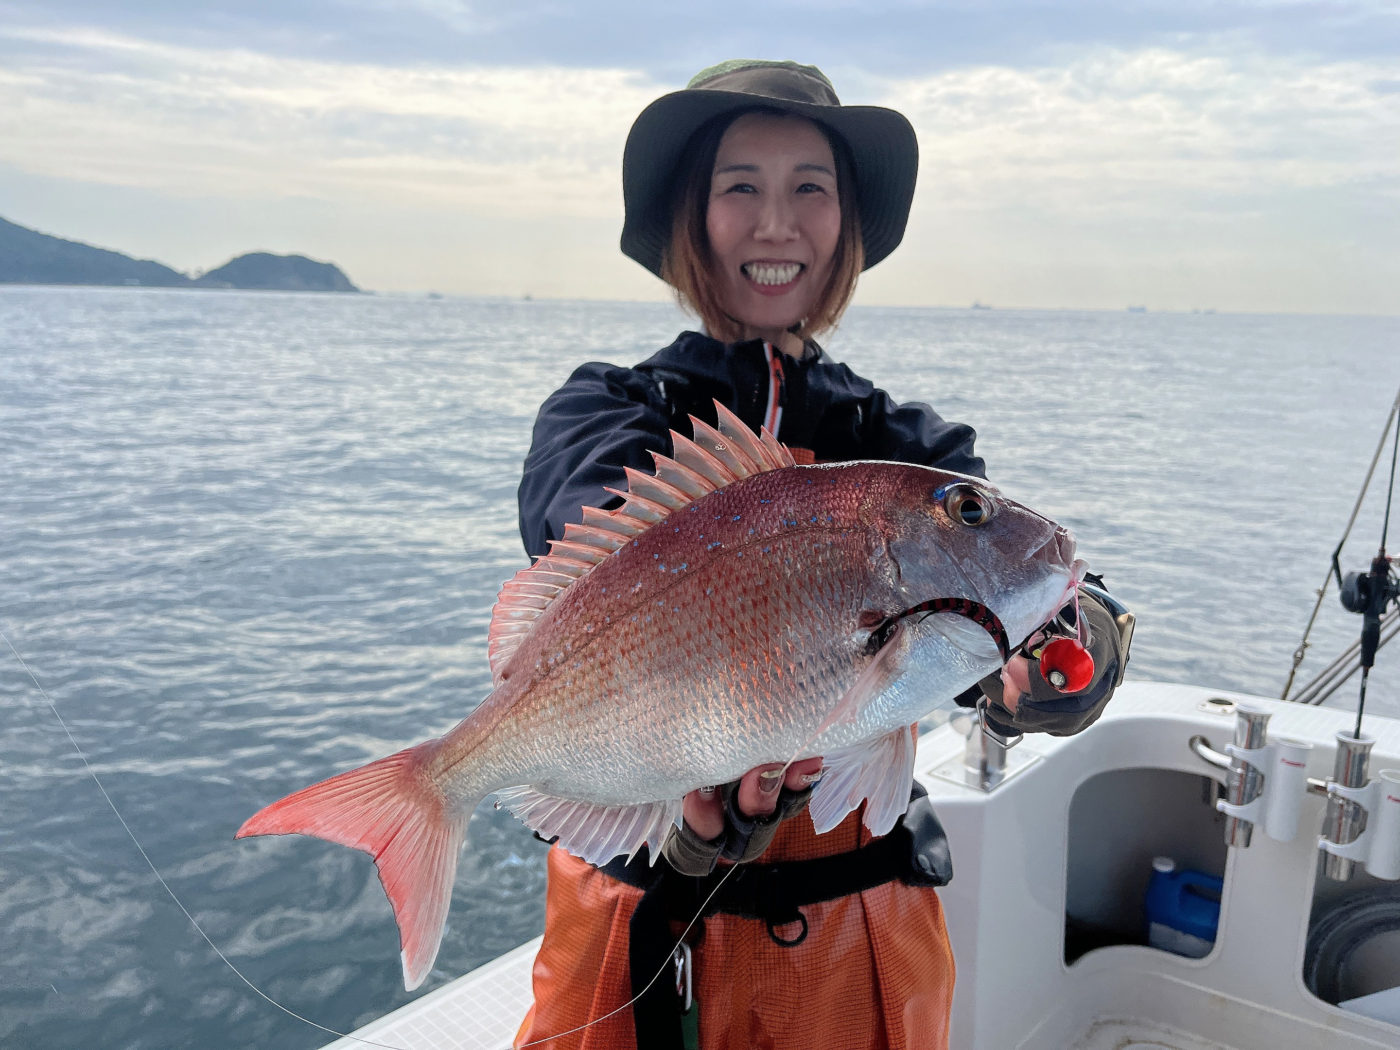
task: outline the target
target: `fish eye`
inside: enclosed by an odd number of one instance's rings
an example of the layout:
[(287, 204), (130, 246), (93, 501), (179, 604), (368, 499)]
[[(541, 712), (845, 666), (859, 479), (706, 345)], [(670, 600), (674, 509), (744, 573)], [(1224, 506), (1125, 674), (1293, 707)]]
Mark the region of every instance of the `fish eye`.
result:
[(955, 483), (941, 490), (942, 505), (946, 514), (956, 524), (975, 527), (985, 524), (993, 518), (993, 504), (987, 495), (971, 485), (963, 483)]

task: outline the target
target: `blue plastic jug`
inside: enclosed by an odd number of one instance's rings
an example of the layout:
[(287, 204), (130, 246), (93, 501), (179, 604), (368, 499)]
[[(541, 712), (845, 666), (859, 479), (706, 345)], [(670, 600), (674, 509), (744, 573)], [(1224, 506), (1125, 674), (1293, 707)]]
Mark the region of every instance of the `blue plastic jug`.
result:
[(1207, 955), (1213, 946), (1218, 926), (1223, 879), (1198, 871), (1178, 868), (1172, 858), (1158, 857), (1153, 860), (1153, 872), (1145, 899), (1149, 945), (1180, 955), (1198, 958)]

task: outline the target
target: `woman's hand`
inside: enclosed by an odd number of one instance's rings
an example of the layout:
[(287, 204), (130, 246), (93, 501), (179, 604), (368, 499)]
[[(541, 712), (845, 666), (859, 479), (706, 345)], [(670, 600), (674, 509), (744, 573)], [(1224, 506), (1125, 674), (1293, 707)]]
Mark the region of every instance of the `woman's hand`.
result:
[[(792, 763), (783, 774), (783, 764), (768, 764), (749, 771), (734, 785), (699, 789), (686, 795), (683, 801), (684, 828), (672, 828), (661, 850), (669, 865), (682, 874), (700, 876), (712, 872), (718, 863), (742, 863), (758, 858), (769, 845), (781, 821), (803, 810), (816, 781), (820, 779), (823, 759), (816, 757)], [(730, 796), (728, 812), (724, 796)]]
[[(741, 814), (750, 818), (767, 817), (775, 811), (781, 788), (785, 787), (794, 792), (805, 790), (815, 782), (822, 768), (822, 758), (815, 757), (795, 762), (788, 766), (786, 776), (780, 775), (783, 767), (778, 763), (764, 765), (751, 770), (741, 778), (735, 800)], [(725, 816), (723, 800), (717, 787), (697, 789), (685, 796), (683, 813), (686, 823), (702, 840), (715, 840), (725, 831)]]
[[(1013, 715), (1017, 713), (1017, 709), (1023, 695), (1028, 695), (1031, 690), (1031, 664), (1027, 657), (1017, 651), (1000, 671), (1003, 690), (1001, 700), (1003, 706)], [(1044, 640), (1045, 636), (1043, 632), (1039, 632), (1037, 636), (1032, 636), (1028, 647)]]
[[(1112, 695), (1127, 655), (1127, 643), (1131, 636), (1132, 617), (1123, 610), (1127, 623), (1121, 623), (1104, 598), (1081, 588), (1079, 595), (1080, 637), (1092, 660), (1092, 674), (1086, 687), (1068, 693), (1045, 679), (1041, 665), (1017, 651), (1001, 670), (978, 683), (989, 702), (988, 717), (994, 728), (1003, 733), (1046, 732), (1059, 736), (1080, 732), (1098, 718)], [(1021, 649), (1032, 648), (1044, 638), (1042, 631)]]

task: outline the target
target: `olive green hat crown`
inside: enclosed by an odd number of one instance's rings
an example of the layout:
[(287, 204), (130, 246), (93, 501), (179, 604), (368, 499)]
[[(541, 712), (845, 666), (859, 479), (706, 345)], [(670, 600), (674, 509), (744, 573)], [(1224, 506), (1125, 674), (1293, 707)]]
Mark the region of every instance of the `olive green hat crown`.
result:
[(753, 109), (775, 110), (812, 119), (839, 137), (847, 146), (855, 171), (854, 194), (860, 221), (866, 269), (882, 260), (900, 243), (906, 225), (917, 173), (918, 155), (915, 133), (904, 115), (883, 107), (842, 105), (829, 79), (817, 67), (791, 62), (735, 58), (701, 70), (682, 91), (670, 93), (650, 104), (634, 122), (624, 150), (623, 175), (625, 217), (620, 246), (624, 253), (660, 277), (663, 252), (671, 234), (674, 184), (687, 145), (697, 130), (717, 116)]

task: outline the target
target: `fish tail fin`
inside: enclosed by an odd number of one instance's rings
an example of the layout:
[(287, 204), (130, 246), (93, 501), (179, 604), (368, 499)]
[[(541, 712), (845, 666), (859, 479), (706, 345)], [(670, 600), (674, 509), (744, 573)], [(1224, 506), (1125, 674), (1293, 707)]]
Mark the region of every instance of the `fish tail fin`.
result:
[(409, 991), (421, 984), (430, 971), (443, 935), (458, 859), (472, 807), (452, 803), (433, 776), (431, 766), (441, 741), (432, 740), (322, 781), (275, 802), (251, 817), (238, 831), (236, 837), (293, 833), (317, 837), (371, 854), (398, 924), (405, 986)]

